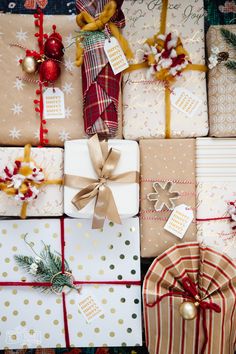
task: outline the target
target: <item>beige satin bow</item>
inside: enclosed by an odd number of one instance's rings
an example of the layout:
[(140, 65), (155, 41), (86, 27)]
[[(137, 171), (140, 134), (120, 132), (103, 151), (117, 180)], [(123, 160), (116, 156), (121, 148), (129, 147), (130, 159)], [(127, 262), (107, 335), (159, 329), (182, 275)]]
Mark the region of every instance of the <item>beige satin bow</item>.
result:
[(94, 179), (90, 178), (66, 174), (64, 178), (64, 184), (69, 187), (77, 189), (83, 188), (82, 190), (76, 194), (72, 201), (72, 202), (79, 211), (86, 206), (93, 198), (96, 198), (92, 227), (94, 229), (102, 228), (106, 217), (107, 218), (114, 223), (121, 223), (120, 218), (112, 192), (107, 183), (109, 181), (120, 183), (139, 183), (139, 173), (136, 171), (125, 172), (117, 175), (113, 175), (120, 158), (120, 151), (113, 148), (108, 149), (108, 144), (104, 141), (100, 143), (97, 134), (88, 140), (88, 145), (90, 157), (95, 171), (99, 179)]

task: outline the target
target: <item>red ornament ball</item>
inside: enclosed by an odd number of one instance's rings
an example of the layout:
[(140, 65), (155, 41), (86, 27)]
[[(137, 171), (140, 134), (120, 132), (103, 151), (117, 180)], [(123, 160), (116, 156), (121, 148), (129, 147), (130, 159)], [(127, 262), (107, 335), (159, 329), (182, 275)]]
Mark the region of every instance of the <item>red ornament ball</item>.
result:
[(63, 44), (58, 38), (50, 36), (46, 41), (44, 45), (44, 51), (46, 56), (53, 59), (60, 60), (64, 54), (64, 48)]
[(59, 64), (53, 60), (49, 59), (43, 62), (40, 67), (40, 72), (41, 80), (49, 82), (53, 82), (52, 83), (56, 81), (60, 75), (61, 71)]

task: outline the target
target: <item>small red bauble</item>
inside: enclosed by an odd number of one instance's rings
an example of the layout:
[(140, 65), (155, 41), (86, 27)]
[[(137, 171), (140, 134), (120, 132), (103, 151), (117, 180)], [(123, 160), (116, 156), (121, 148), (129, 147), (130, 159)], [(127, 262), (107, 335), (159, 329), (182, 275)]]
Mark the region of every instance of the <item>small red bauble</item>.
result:
[(61, 41), (56, 37), (52, 36), (52, 37), (50, 36), (46, 41), (44, 45), (44, 51), (46, 56), (53, 59), (60, 60), (64, 54), (64, 47)]
[(49, 59), (47, 60), (46, 60), (41, 64), (40, 69), (41, 80), (49, 82), (53, 82), (52, 83), (56, 81), (60, 75), (61, 70), (59, 64), (53, 60)]

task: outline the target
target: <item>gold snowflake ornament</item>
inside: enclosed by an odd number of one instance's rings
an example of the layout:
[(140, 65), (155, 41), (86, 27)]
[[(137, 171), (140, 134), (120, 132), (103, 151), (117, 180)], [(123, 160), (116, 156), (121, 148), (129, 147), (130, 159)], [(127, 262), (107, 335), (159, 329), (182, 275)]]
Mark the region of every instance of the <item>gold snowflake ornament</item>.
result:
[(162, 185), (158, 182), (154, 182), (153, 184), (153, 188), (155, 192), (147, 194), (147, 199), (150, 201), (155, 202), (154, 207), (155, 211), (161, 211), (165, 205), (168, 210), (173, 210), (175, 207), (175, 199), (178, 199), (180, 195), (178, 192), (175, 192), (171, 191), (173, 184), (169, 181)]

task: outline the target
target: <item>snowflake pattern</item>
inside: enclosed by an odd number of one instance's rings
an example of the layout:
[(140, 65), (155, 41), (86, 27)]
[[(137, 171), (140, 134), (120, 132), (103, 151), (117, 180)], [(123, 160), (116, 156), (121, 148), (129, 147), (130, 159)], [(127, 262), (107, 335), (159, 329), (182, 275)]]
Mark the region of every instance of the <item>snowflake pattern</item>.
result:
[(18, 115), (23, 112), (22, 111), (23, 106), (19, 104), (13, 104), (13, 108), (12, 106), (11, 111), (12, 111), (14, 115)]
[(72, 94), (73, 89), (72, 84), (73, 83), (65, 83), (62, 88), (63, 92), (68, 95)]
[(66, 141), (70, 139), (70, 136), (68, 132), (64, 130), (63, 130), (59, 132), (59, 138), (62, 142)]
[(21, 56), (19, 56), (17, 55), (15, 59), (18, 66), (20, 65), (20, 60), (24, 59), (23, 58), (22, 54)]
[(75, 67), (74, 60), (73, 62), (69, 56), (65, 61), (65, 67), (67, 71), (73, 71)]
[(17, 130), (14, 126), (13, 129), (9, 130), (9, 135), (13, 140), (15, 139), (19, 139), (21, 135), (21, 130)]
[(70, 107), (66, 107), (68, 108), (65, 108), (65, 118), (70, 118), (72, 114), (72, 109)]
[(22, 29), (19, 29), (21, 30), (16, 32), (16, 36), (17, 40), (21, 42), (24, 41), (24, 42), (26, 41), (28, 37), (27, 32), (22, 31)]
[(74, 42), (76, 41), (74, 40), (72, 34), (71, 33), (65, 38), (64, 42), (65, 40), (66, 46), (67, 47), (69, 46)]
[(15, 87), (18, 91), (23, 90), (24, 85), (25, 86), (23, 82), (23, 81), (18, 78), (17, 77), (14, 83), (14, 89)]
[(33, 134), (36, 139), (39, 139), (40, 134), (40, 130), (38, 129), (36, 129)]

